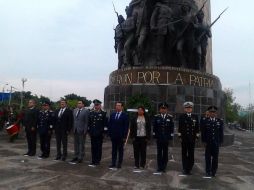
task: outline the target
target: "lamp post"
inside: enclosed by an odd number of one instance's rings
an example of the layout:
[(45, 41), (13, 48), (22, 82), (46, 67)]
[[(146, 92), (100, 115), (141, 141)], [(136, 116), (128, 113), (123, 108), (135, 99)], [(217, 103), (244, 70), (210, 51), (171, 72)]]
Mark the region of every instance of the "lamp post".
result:
[(10, 107), (11, 102), (13, 89), (15, 89), (15, 87), (11, 86), (9, 98), (9, 102), (8, 104)]
[(23, 95), (24, 97), (23, 93), (24, 93), (25, 82), (27, 82), (27, 79), (26, 78), (23, 78), (21, 79), (22, 83), (22, 87), (21, 94), (21, 98), (20, 109), (24, 108), (23, 107), (23, 97), (24, 99)]

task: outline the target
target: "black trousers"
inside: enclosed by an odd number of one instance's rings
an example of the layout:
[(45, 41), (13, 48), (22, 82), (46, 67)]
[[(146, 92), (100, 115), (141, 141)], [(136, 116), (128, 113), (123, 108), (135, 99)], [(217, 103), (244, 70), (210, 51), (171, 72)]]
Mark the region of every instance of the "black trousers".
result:
[(192, 170), (194, 163), (194, 156), (195, 142), (182, 142), (182, 162), (183, 170), (188, 173), (189, 172)]
[(43, 134), (40, 134), (40, 146), (43, 157), (44, 156), (48, 157), (50, 154), (50, 148), (51, 134), (47, 133)]
[(34, 155), (36, 154), (36, 145), (37, 135), (36, 131), (26, 130), (26, 135), (28, 147), (28, 154), (33, 156)]
[(121, 165), (123, 160), (123, 151), (124, 143), (122, 138), (113, 138), (115, 139), (111, 139), (112, 143), (112, 165), (115, 166), (116, 166), (117, 158), (118, 156), (118, 165)]
[(157, 140), (157, 163), (158, 171), (164, 171), (166, 169), (168, 161), (168, 149), (169, 141), (163, 141)]
[(212, 144), (207, 144), (206, 147), (205, 152), (206, 168), (206, 173), (208, 173), (214, 175), (215, 175), (218, 167), (218, 163), (219, 149), (219, 145), (215, 144), (210, 143)]
[(91, 147), (92, 159), (92, 163), (95, 164), (99, 164), (101, 160), (102, 154), (102, 150), (103, 136), (101, 135), (99, 136), (91, 136)]
[[(68, 138), (67, 131), (56, 131), (56, 136), (57, 152), (57, 157), (59, 157), (66, 158), (67, 156), (67, 148)], [(63, 153), (61, 150), (61, 144), (63, 147)]]
[(137, 168), (141, 167), (145, 167), (146, 163), (146, 154), (147, 144), (146, 137), (136, 137), (133, 142), (134, 156), (135, 161), (135, 165)]

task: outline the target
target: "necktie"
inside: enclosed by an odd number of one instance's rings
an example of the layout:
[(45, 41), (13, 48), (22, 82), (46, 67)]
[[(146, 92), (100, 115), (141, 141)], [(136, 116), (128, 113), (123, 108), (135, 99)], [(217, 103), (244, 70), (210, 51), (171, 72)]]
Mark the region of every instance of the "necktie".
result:
[(63, 109), (61, 109), (58, 116), (60, 119), (63, 113)]
[(79, 109), (76, 115), (77, 119), (81, 111), (81, 109)]
[(119, 115), (119, 113), (117, 111), (115, 118), (116, 119), (118, 119)]

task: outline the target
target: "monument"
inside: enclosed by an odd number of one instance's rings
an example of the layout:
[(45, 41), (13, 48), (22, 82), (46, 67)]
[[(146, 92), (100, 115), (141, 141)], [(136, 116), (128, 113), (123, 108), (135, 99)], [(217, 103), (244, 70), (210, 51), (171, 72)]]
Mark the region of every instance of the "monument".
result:
[(200, 0), (132, 0), (126, 8), (126, 17), (117, 14), (118, 20), (118, 24), (115, 29), (115, 49), (118, 56), (118, 69), (110, 74), (109, 79), (109, 85), (105, 88), (104, 99), (104, 106), (106, 110), (112, 110), (116, 101), (127, 102), (129, 97), (140, 94), (148, 97), (156, 110), (160, 102), (168, 102), (170, 110), (177, 116), (183, 111), (182, 105), (186, 101), (191, 101), (195, 103), (194, 112), (200, 115), (206, 111), (208, 106), (215, 105), (219, 107), (221, 111), (219, 115), (223, 116), (223, 102), (224, 96), (219, 78), (213, 74), (212, 69), (211, 32), (211, 28), (210, 11), (210, 1)]

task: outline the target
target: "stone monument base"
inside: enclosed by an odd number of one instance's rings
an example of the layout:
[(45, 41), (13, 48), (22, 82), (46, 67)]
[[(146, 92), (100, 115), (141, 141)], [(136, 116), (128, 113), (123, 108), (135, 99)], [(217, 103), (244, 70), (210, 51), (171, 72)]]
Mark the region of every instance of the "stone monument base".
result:
[(223, 108), (224, 102), (224, 96), (221, 88), (221, 84), (219, 78), (213, 75), (206, 73), (202, 73), (198, 71), (173, 67), (133, 67), (124, 69), (117, 70), (111, 73), (109, 79), (109, 86), (105, 87), (104, 100), (104, 108), (108, 111), (113, 110), (116, 102), (121, 101), (127, 103), (129, 97), (140, 94), (147, 96), (150, 100), (156, 112), (158, 109), (158, 104), (161, 102), (167, 102), (169, 105), (169, 111), (175, 116), (177, 117), (184, 111), (182, 106), (185, 101), (191, 101), (195, 104), (194, 109), (194, 113), (200, 115), (205, 112), (210, 105), (216, 105), (219, 109), (219, 115), (224, 117), (224, 112)]

